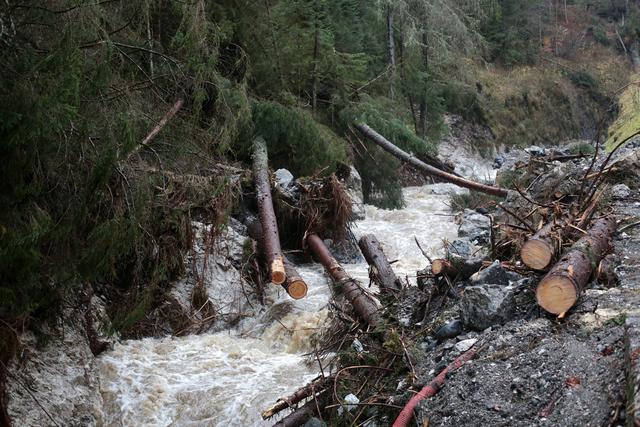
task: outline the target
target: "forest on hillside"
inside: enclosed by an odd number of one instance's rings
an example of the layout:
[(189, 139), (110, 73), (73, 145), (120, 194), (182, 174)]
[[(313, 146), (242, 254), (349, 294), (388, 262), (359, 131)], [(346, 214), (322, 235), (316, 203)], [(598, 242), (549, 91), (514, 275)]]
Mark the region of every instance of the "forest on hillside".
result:
[[(271, 168), (287, 168), (296, 176), (328, 176), (339, 164), (354, 164), (362, 174), (365, 202), (389, 208), (402, 206), (400, 162), (360, 137), (352, 129), (353, 122), (365, 121), (398, 146), (420, 157), (436, 154), (439, 139), (448, 132), (444, 114), (455, 114), (491, 129), (491, 141), (478, 141), (478, 152), (493, 146), (545, 145), (571, 139), (605, 137), (606, 125), (616, 117), (618, 92), (630, 81), (632, 66), (640, 62), (640, 2), (627, 0), (220, 0), (91, 0), (5, 0), (0, 6), (0, 278), (0, 320), (12, 328), (56, 317), (64, 293), (90, 283), (103, 283), (121, 290), (146, 288), (135, 294), (134, 312), (149, 310), (153, 294), (183, 271), (182, 254), (188, 244), (190, 220), (206, 216), (222, 226), (238, 206), (238, 183), (229, 179), (228, 169), (248, 167), (252, 137), (262, 135), (268, 143)], [(145, 138), (177, 101), (183, 104), (152, 143), (144, 143)], [(134, 322), (136, 313), (126, 311), (113, 323), (122, 330)], [(4, 339), (12, 334), (2, 328)]]

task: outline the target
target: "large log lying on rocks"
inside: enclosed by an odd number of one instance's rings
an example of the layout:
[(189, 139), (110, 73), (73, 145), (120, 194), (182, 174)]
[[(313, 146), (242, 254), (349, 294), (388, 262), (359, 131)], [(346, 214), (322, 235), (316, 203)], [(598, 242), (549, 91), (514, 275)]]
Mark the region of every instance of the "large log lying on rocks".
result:
[(338, 262), (333, 257), (319, 236), (315, 234), (311, 234), (306, 237), (306, 242), (311, 251), (323, 266), (348, 301), (350, 302), (359, 318), (367, 324), (373, 327), (377, 326), (380, 322), (380, 316), (378, 307), (373, 297), (357, 283), (354, 279), (350, 277)]
[(483, 184), (460, 177), (443, 171), (427, 164), (397, 147), (374, 130), (364, 123), (355, 123), (354, 127), (358, 129), (362, 134), (388, 152), (396, 157), (428, 175), (437, 177), (443, 180), (468, 189), (500, 197), (506, 197), (508, 193), (506, 189)]
[(536, 297), (539, 305), (547, 311), (554, 314), (563, 315), (575, 304), (592, 274), (602, 258), (607, 254), (613, 235), (618, 227), (614, 216), (610, 215), (598, 219), (583, 237), (579, 239), (563, 257), (551, 269), (538, 285), (536, 292)]
[(380, 287), (381, 291), (398, 291), (402, 288), (402, 284), (395, 274), (389, 262), (382, 249), (381, 244), (373, 234), (368, 234), (360, 238), (358, 244), (367, 262), (373, 270), (376, 284)]
[(297, 390), (292, 394), (284, 398), (280, 398), (276, 403), (261, 413), (263, 419), (267, 419), (272, 417), (284, 409), (292, 407), (307, 398), (321, 392), (330, 386), (333, 382), (335, 378), (334, 376), (329, 376), (325, 377), (319, 377), (303, 387)]
[(563, 228), (567, 226), (568, 221), (562, 220), (560, 221), (552, 221), (548, 223), (535, 233), (532, 237), (528, 239), (522, 247), (520, 253), (521, 258), (524, 264), (530, 268), (536, 270), (545, 270), (552, 262), (556, 255), (560, 250), (562, 239)]
[(262, 228), (262, 244), (266, 260), (268, 264), (272, 282), (276, 284), (281, 284), (285, 282), (286, 278), (286, 274), (284, 264), (284, 260), (281, 249), (276, 219), (273, 207), (268, 166), (268, 156), (266, 143), (262, 137), (256, 137), (253, 143), (253, 172), (259, 209), (259, 215)]

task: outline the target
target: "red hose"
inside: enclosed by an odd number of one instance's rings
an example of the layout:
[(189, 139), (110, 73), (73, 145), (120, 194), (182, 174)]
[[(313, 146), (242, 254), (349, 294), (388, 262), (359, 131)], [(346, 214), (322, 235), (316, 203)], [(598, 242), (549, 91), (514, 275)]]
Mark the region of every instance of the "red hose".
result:
[(457, 358), (437, 375), (431, 383), (425, 386), (422, 390), (412, 397), (402, 410), (394, 422), (392, 427), (408, 427), (413, 415), (413, 411), (420, 402), (426, 398), (434, 396), (444, 384), (447, 373), (458, 369), (466, 362), (473, 358), (476, 352), (476, 348), (471, 348)]

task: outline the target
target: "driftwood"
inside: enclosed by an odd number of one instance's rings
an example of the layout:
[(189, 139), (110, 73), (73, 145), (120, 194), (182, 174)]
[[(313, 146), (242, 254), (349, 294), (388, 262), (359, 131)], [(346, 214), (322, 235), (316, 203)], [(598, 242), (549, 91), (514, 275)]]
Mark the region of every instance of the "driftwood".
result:
[(483, 260), (480, 258), (470, 258), (470, 259), (459, 257), (453, 257), (449, 259), (433, 259), (431, 266), (432, 273), (436, 276), (444, 276), (466, 280), (483, 267)]
[(306, 242), (311, 251), (326, 270), (345, 297), (352, 305), (359, 318), (367, 324), (373, 327), (377, 326), (380, 322), (380, 316), (378, 307), (373, 297), (357, 283), (354, 279), (350, 277), (338, 262), (333, 257), (319, 236), (315, 234), (311, 234), (306, 237)]
[(326, 398), (326, 392), (318, 394), (312, 399), (307, 402), (276, 423), (273, 427), (298, 427), (304, 425), (309, 419), (318, 414), (318, 411), (324, 409)]
[(383, 251), (380, 243), (373, 234), (368, 234), (360, 238), (358, 244), (367, 262), (370, 266), (375, 281), (382, 291), (397, 291), (402, 289), (402, 284), (395, 274), (388, 260)]
[(294, 406), (305, 399), (318, 393), (324, 390), (332, 384), (335, 378), (334, 376), (330, 376), (324, 377), (317, 378), (303, 387), (297, 390), (292, 394), (284, 398), (280, 398), (276, 403), (261, 413), (263, 419), (267, 419), (272, 417), (276, 414), (283, 410)]
[(597, 220), (584, 236), (573, 245), (568, 253), (561, 258), (541, 281), (536, 290), (536, 297), (539, 305), (549, 312), (562, 316), (575, 304), (592, 274), (602, 258), (607, 254), (611, 240), (617, 228), (617, 223), (614, 216), (606, 216)]
[(539, 230), (530, 238), (523, 245), (520, 252), (520, 256), (524, 264), (535, 270), (545, 270), (552, 262), (561, 248), (562, 238), (562, 234), (564, 229), (570, 221), (566, 220), (554, 221), (548, 223)]
[(506, 197), (508, 193), (506, 189), (483, 184), (460, 177), (443, 171), (427, 164), (397, 147), (374, 130), (364, 123), (355, 123), (354, 127), (358, 129), (362, 134), (388, 152), (403, 161), (408, 163), (425, 174), (437, 177), (443, 180), (468, 189), (500, 197)]
[(272, 283), (281, 284), (285, 282), (286, 278), (286, 274), (284, 264), (284, 260), (281, 249), (276, 218), (273, 207), (268, 167), (268, 157), (266, 143), (263, 138), (257, 137), (253, 143), (253, 173), (257, 194), (257, 198), (259, 209), (259, 215), (262, 228), (262, 245), (268, 265)]

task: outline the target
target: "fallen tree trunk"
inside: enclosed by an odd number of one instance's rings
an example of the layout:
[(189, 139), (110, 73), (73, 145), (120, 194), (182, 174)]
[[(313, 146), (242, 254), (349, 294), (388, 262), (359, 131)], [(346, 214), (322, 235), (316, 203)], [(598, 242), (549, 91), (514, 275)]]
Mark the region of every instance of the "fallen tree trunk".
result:
[(317, 378), (308, 384), (294, 392), (294, 393), (284, 398), (280, 398), (276, 403), (261, 413), (263, 419), (267, 419), (272, 417), (276, 414), (285, 409), (292, 407), (307, 398), (321, 392), (331, 385), (336, 377), (333, 376), (326, 377)]
[[(286, 279), (282, 286), (293, 299), (300, 299), (307, 295), (308, 286), (291, 261), (287, 257), (283, 255), (284, 265), (286, 275)], [(245, 218), (243, 222), (247, 228), (249, 236), (259, 244), (261, 252), (266, 253), (264, 249), (263, 233), (261, 223), (254, 216)]]
[(268, 166), (268, 157), (266, 143), (262, 137), (256, 137), (253, 143), (253, 172), (259, 209), (259, 215), (262, 228), (262, 245), (266, 259), (268, 264), (272, 282), (276, 284), (281, 284), (285, 282), (286, 278), (286, 274), (284, 266), (284, 260), (281, 249), (276, 218), (273, 208)]
[(367, 324), (373, 327), (377, 326), (380, 321), (380, 317), (377, 304), (373, 297), (358, 284), (354, 279), (350, 277), (338, 262), (333, 257), (319, 236), (315, 234), (309, 234), (306, 239), (306, 243), (319, 262), (320, 262), (344, 295), (346, 299), (350, 302), (359, 318)]
[(382, 249), (382, 245), (373, 234), (368, 234), (360, 238), (358, 244), (367, 262), (373, 270), (374, 280), (383, 292), (392, 292), (402, 290), (402, 284), (395, 274), (389, 262)]
[(475, 273), (481, 269), (483, 265), (483, 260), (480, 258), (470, 258), (470, 259), (458, 257), (453, 257), (449, 259), (435, 259), (432, 261), (431, 268), (432, 273), (436, 276), (445, 276), (465, 280), (469, 278)]
[(300, 299), (306, 296), (308, 290), (308, 286), (304, 280), (297, 271), (293, 263), (285, 256), (284, 259), (284, 266), (286, 275), (286, 279), (283, 286), (287, 292), (292, 298), (296, 299)]
[(560, 259), (540, 282), (536, 290), (536, 297), (539, 305), (548, 312), (562, 316), (575, 304), (592, 274), (602, 258), (607, 254), (611, 240), (617, 228), (617, 223), (614, 216), (606, 216), (597, 220), (584, 236), (577, 241), (571, 248), (569, 252)]
[(561, 250), (562, 236), (563, 230), (570, 221), (565, 220), (557, 221), (554, 220), (548, 223), (539, 230), (530, 238), (525, 242), (520, 251), (520, 256), (524, 264), (530, 268), (536, 270), (544, 270), (551, 264), (556, 255)]
[(397, 147), (374, 130), (364, 123), (355, 123), (354, 125), (362, 134), (385, 150), (401, 160), (406, 162), (426, 174), (437, 177), (454, 184), (472, 190), (500, 197), (506, 197), (508, 193), (506, 189), (483, 184), (450, 174), (427, 164)]
[(273, 427), (298, 427), (304, 425), (309, 419), (318, 414), (318, 411), (323, 409), (325, 405), (326, 393), (322, 393), (317, 395), (306, 403), (292, 412), (288, 415), (276, 423)]

